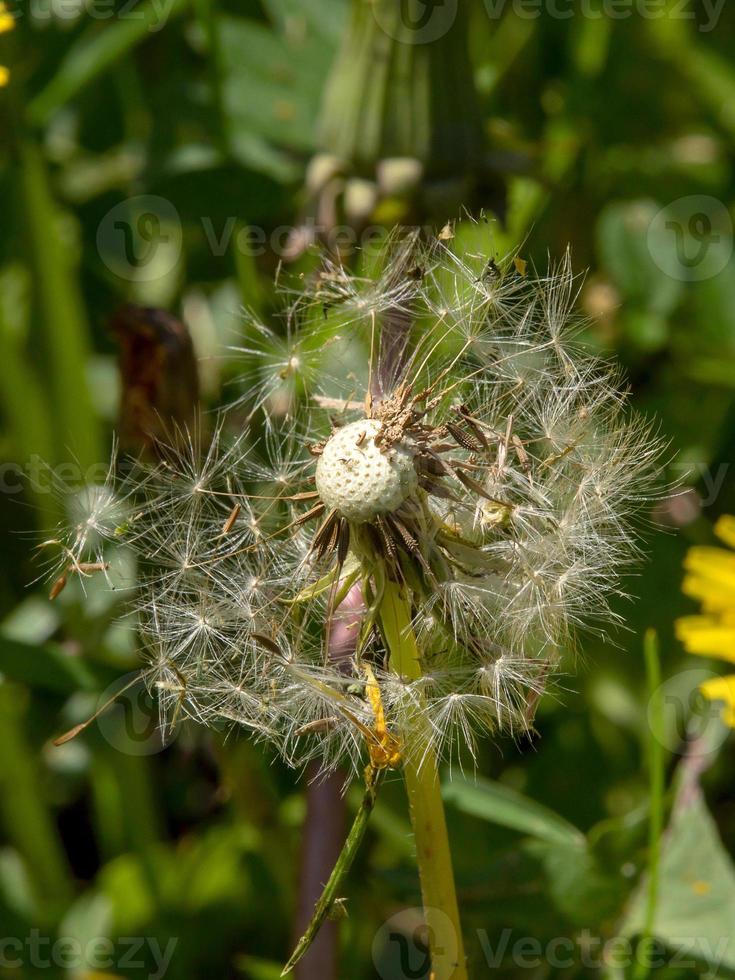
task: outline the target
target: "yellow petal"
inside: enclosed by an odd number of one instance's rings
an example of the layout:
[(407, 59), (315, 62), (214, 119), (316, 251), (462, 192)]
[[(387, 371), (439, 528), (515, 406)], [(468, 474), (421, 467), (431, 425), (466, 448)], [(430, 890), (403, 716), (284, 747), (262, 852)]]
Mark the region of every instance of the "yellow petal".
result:
[(717, 520), (714, 529), (715, 534), (725, 543), (735, 549), (735, 517), (728, 515), (724, 515)]
[(682, 585), (682, 591), (690, 597), (700, 600), (708, 611), (718, 611), (727, 612), (735, 609), (735, 588), (724, 586), (717, 578), (713, 579), (702, 576), (687, 575), (684, 579)]
[(735, 553), (719, 547), (701, 546), (696, 546), (689, 549), (685, 557), (684, 565), (687, 570), (693, 573), (716, 574), (727, 580), (735, 581)]
[(708, 655), (717, 656), (729, 661), (735, 663), (735, 627), (724, 624), (716, 618), (703, 616), (691, 616), (678, 619), (675, 624), (676, 636), (684, 645), (689, 652), (701, 655)]
[(685, 557), (684, 566), (687, 573), (682, 588), (685, 593), (704, 602), (709, 608), (724, 609), (730, 607), (735, 608), (735, 554), (716, 547), (692, 547)]
[(15, 26), (15, 20), (13, 16), (8, 13), (2, 8), (0, 8), (0, 34), (2, 34), (11, 31)]
[(5, 87), (8, 83), (10, 75), (9, 70), (4, 66), (0, 65), (0, 88)]
[(706, 698), (713, 701), (723, 701), (725, 706), (722, 715), (724, 721), (731, 727), (735, 727), (735, 675), (729, 675), (721, 678), (715, 678), (700, 685), (700, 689)]

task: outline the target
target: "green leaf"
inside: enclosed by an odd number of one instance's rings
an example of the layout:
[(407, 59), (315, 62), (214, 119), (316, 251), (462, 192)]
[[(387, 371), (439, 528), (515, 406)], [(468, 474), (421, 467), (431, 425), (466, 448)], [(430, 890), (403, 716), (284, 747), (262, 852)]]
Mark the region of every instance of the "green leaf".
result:
[(249, 980), (280, 980), (282, 973), (282, 964), (248, 955), (244, 955), (237, 958), (236, 963), (238, 969), (242, 971)]
[(690, 45), (680, 66), (691, 82), (700, 99), (716, 113), (718, 118), (731, 135), (735, 132), (735, 112), (732, 107), (735, 96), (735, 73), (730, 59), (725, 58), (719, 53), (703, 45), (694, 43)]
[(66, 858), (49, 806), (44, 796), (38, 757), (27, 738), (25, 728), (25, 709), (21, 690), (3, 680), (0, 684), (0, 742), (2, 746), (3, 760), (0, 770), (0, 817), (8, 840), (23, 858), (43, 920), (53, 919), (68, 902), (72, 893), (71, 877)]
[[(71, 938), (77, 942), (84, 958), (95, 950), (94, 944), (97, 939), (111, 936), (112, 924), (111, 904), (105, 896), (91, 890), (79, 896), (67, 910), (59, 926), (60, 935)], [(84, 965), (90, 968), (94, 966), (94, 962), (85, 962)]]
[(618, 913), (625, 898), (625, 882), (620, 874), (613, 874), (603, 867), (596, 854), (589, 848), (557, 841), (535, 840), (526, 844), (526, 850), (538, 858), (543, 866), (547, 883), (547, 892), (555, 907), (572, 923), (578, 927), (601, 923)]
[(263, 0), (263, 5), (272, 21), (277, 25), (282, 33), (302, 34), (307, 30), (335, 45), (341, 38), (345, 20), (346, 4), (341, 0)]
[(50, 601), (44, 596), (33, 594), (19, 602), (11, 612), (4, 619), (0, 628), (0, 635), (12, 640), (16, 640), (31, 644), (42, 644), (49, 640), (59, 627), (60, 618), (58, 605)]
[(275, 145), (292, 149), (311, 150), (315, 147), (315, 123), (325, 79), (333, 54), (333, 48), (304, 22), (302, 33), (280, 35), (263, 24), (229, 16), (220, 16), (218, 20), (223, 76), (223, 97), (231, 139), (238, 145), (244, 134), (265, 137)]
[[(688, 780), (683, 780), (679, 790), (670, 825), (664, 838), (659, 871), (660, 888), (652, 929), (652, 934), (688, 956), (719, 966), (735, 969), (735, 947), (732, 942), (735, 931), (735, 868), (720, 839), (718, 831), (699, 787)], [(621, 931), (622, 935), (630, 937), (642, 933), (646, 923), (647, 883), (645, 879), (636, 893)]]
[[(20, 460), (33, 453), (44, 459), (52, 459), (54, 443), (50, 409), (39, 378), (25, 349), (30, 315), (30, 277), (26, 268), (18, 263), (3, 267), (0, 271), (0, 405), (3, 409), (16, 460)], [(44, 523), (50, 527), (58, 518), (54, 501), (49, 494), (37, 492), (35, 501)]]
[[(12, 916), (30, 923), (38, 918), (38, 908), (34, 898), (32, 883), (29, 877), (28, 870), (18, 852), (10, 847), (3, 847), (0, 851), (0, 907), (2, 911), (4, 922), (4, 928), (8, 930), (8, 919)], [(13, 935), (7, 930), (6, 935)]]
[(698, 325), (696, 336), (691, 346), (692, 351), (696, 354), (714, 353), (713, 361), (722, 369), (727, 368), (723, 373), (733, 383), (733, 365), (732, 360), (735, 355), (735, 324), (732, 313), (735, 308), (735, 254), (732, 254), (732, 243), (728, 239), (713, 244), (712, 248), (730, 249), (730, 260), (721, 273), (698, 282), (692, 293), (695, 314)]
[(667, 320), (659, 314), (643, 310), (630, 309), (622, 316), (622, 325), (624, 332), (639, 349), (645, 351), (656, 351), (662, 349), (666, 344), (669, 338), (669, 328)]
[[(668, 254), (671, 245), (667, 239), (657, 240), (667, 233), (655, 226), (651, 233), (656, 240), (649, 241), (649, 229), (661, 206), (651, 200), (635, 200), (613, 203), (604, 209), (597, 224), (597, 242), (600, 259), (606, 271), (627, 301), (632, 301), (642, 310), (663, 317), (669, 314), (679, 301), (683, 287), (681, 282), (668, 276), (654, 261), (651, 250), (656, 247), (661, 254)], [(654, 328), (646, 326), (644, 331), (654, 329), (657, 335), (662, 328), (658, 325)]]
[(115, 21), (100, 28), (98, 24), (93, 24), (68, 50), (58, 70), (42, 91), (32, 99), (27, 110), (28, 119), (33, 125), (44, 126), (52, 115), (139, 43), (161, 30), (164, 24), (183, 12), (189, 6), (189, 0), (170, 0), (162, 5), (161, 0), (144, 0)]
[(96, 691), (100, 689), (101, 683), (109, 682), (110, 676), (102, 678), (82, 659), (68, 654), (62, 647), (51, 644), (41, 645), (25, 643), (0, 634), (0, 673), (6, 677), (37, 689), (65, 695), (73, 693), (79, 690)]
[(444, 784), (442, 791), (445, 801), (463, 812), (551, 843), (584, 848), (585, 839), (583, 834), (562, 816), (507, 786), (484, 779), (478, 779), (473, 782), (455, 780)]

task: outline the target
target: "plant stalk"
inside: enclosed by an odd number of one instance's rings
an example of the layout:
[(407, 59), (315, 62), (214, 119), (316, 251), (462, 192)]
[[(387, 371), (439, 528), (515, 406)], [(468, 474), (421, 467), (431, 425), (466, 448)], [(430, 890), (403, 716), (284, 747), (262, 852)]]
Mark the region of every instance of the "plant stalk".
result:
[(637, 965), (633, 974), (633, 980), (647, 980), (653, 968), (651, 960), (651, 946), (654, 930), (660, 885), (661, 840), (664, 827), (665, 761), (662, 738), (663, 722), (663, 710), (661, 690), (661, 669), (658, 639), (656, 632), (649, 628), (644, 637), (644, 651), (646, 667), (648, 694), (653, 710), (649, 733), (648, 758), (650, 789), (649, 843), (648, 854), (648, 890), (644, 925), (639, 941), (639, 950), (643, 955), (637, 957)]
[[(350, 17), (341, 48), (326, 84), (318, 137), (324, 151), (335, 155), (364, 177), (373, 177), (378, 162), (393, 158), (411, 158), (420, 161), (427, 177), (446, 179), (466, 174), (481, 164), (485, 151), (485, 137), (468, 45), (469, 15), (462, 4), (431, 37), (409, 26), (421, 18), (427, 5), (419, 0), (352, 0)], [(435, 13), (442, 19), (442, 4)]]
[[(436, 756), (430, 746), (429, 721), (421, 714), (413, 745), (405, 747), (403, 768), (414, 835), (431, 963), (433, 980), (468, 980), (451, 856), (440, 786)], [(412, 625), (410, 603), (398, 582), (386, 580), (380, 607), (380, 621), (390, 656), (391, 669), (412, 682), (422, 676), (420, 656)]]
[(352, 865), (366, 831), (369, 818), (375, 805), (379, 785), (383, 775), (381, 771), (368, 767), (366, 774), (366, 789), (360, 806), (338, 859), (315, 907), (311, 920), (281, 974), (282, 978), (289, 974), (310, 948), (324, 923), (332, 912), (337, 901), (342, 884)]

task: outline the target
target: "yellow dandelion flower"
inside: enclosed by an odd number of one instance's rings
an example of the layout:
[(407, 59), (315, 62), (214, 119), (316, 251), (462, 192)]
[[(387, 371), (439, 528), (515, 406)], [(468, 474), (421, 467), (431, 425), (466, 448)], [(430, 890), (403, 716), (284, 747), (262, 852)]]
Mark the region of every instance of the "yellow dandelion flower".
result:
[[(5, 3), (0, 0), (0, 35), (8, 32), (14, 29), (15, 25), (15, 19), (9, 12)], [(0, 89), (8, 84), (10, 76), (9, 70), (5, 65), (0, 65)]]
[[(716, 656), (735, 665), (735, 552), (718, 547), (695, 546), (689, 550), (684, 562), (685, 576), (682, 587), (685, 594), (700, 601), (703, 613), (677, 619), (676, 633), (688, 652), (704, 656)], [(735, 674), (712, 679), (701, 685), (702, 693), (711, 700), (724, 702), (723, 718), (730, 727), (735, 727)], [(735, 516), (722, 516), (714, 527), (715, 533), (730, 548), (735, 549)]]
[(0, 0), (0, 34), (6, 33), (14, 29), (15, 25), (15, 18), (8, 10), (6, 4)]

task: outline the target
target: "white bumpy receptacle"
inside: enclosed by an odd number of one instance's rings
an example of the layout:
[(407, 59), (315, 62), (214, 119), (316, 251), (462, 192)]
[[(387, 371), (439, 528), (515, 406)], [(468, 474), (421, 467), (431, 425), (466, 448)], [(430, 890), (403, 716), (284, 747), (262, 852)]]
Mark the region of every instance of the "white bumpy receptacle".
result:
[(414, 455), (409, 446), (399, 443), (388, 447), (376, 445), (375, 439), (383, 424), (375, 419), (366, 419), (345, 425), (326, 442), (316, 467), (316, 488), (327, 510), (335, 510), (350, 521), (363, 523), (377, 516), (395, 511), (419, 485), (414, 463)]

